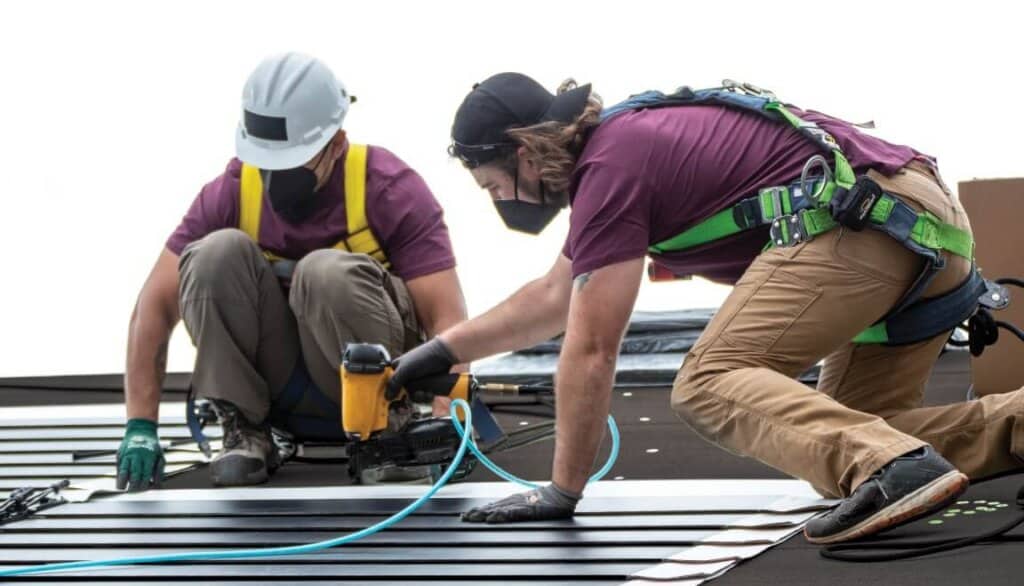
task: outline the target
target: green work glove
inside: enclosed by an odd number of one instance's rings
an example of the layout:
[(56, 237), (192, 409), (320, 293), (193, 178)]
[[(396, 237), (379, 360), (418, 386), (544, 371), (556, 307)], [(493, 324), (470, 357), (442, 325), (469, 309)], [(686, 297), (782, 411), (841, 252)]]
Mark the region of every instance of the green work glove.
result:
[(568, 492), (551, 483), (545, 486), (522, 493), (515, 494), (484, 506), (474, 508), (462, 514), (462, 520), (468, 522), (498, 523), (566, 519), (571, 518), (582, 495)]
[(147, 419), (135, 418), (127, 421), (125, 434), (117, 455), (117, 489), (127, 488), (131, 491), (145, 491), (152, 485), (159, 488), (162, 480), (165, 462), (157, 433), (157, 423)]

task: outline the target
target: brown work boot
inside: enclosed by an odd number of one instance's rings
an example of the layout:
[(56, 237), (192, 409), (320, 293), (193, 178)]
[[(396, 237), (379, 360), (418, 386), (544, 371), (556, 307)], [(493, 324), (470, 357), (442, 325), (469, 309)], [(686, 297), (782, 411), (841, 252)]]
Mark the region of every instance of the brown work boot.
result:
[(236, 406), (223, 400), (210, 400), (223, 428), (223, 447), (211, 462), (210, 469), (212, 483), (216, 486), (244, 486), (264, 483), (280, 464), (280, 459), (277, 448), (272, 439), (269, 426), (265, 423), (257, 425), (250, 423)]

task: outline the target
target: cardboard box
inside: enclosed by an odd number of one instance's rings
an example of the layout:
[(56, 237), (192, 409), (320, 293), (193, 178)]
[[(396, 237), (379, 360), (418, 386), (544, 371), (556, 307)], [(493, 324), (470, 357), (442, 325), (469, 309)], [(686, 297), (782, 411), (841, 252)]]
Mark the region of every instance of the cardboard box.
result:
[[(977, 263), (986, 278), (1013, 277), (1024, 278), (1024, 178), (965, 181), (959, 184), (959, 196), (969, 216), (974, 233)], [(986, 349), (981, 357), (971, 359), (971, 371), (974, 394), (980, 396), (1011, 391), (1024, 387), (1024, 343), (1005, 330), (1001, 330), (998, 343)], [(1010, 287), (1011, 303), (1008, 309), (996, 313), (996, 318), (1024, 328), (1024, 289)]]

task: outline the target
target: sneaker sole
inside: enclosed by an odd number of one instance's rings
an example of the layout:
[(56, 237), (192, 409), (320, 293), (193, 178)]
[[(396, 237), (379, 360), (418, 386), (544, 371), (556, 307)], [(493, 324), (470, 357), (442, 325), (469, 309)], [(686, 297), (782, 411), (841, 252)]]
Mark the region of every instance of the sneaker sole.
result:
[(805, 529), (804, 534), (806, 541), (815, 544), (829, 544), (847, 541), (878, 533), (917, 520), (945, 507), (966, 491), (969, 484), (967, 476), (957, 470), (953, 470), (913, 492), (849, 529), (833, 535), (814, 537), (808, 536)]
[(211, 482), (216, 486), (222, 487), (255, 485), (267, 482), (269, 478), (268, 470), (265, 465), (253, 471), (246, 471), (246, 464), (259, 461), (253, 458), (247, 458), (243, 456), (229, 456), (211, 465)]

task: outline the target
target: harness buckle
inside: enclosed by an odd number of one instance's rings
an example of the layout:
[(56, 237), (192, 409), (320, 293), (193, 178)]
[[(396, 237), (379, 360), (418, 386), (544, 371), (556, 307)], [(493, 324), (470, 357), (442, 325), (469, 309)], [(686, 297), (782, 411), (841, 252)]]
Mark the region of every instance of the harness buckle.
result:
[(771, 242), (774, 246), (786, 248), (798, 245), (812, 240), (813, 236), (808, 232), (804, 223), (803, 215), (807, 210), (803, 210), (793, 214), (781, 216), (772, 221), (769, 229)]
[(284, 281), (290, 281), (294, 274), (297, 265), (296, 261), (288, 259), (279, 259), (271, 262), (271, 266), (274, 273), (277, 278)]
[(771, 201), (773, 213), (772, 217), (762, 214), (765, 221), (769, 221), (783, 216), (785, 209), (783, 205), (783, 193), (786, 188), (779, 186), (767, 188), (766, 190)]
[(724, 89), (736, 91), (737, 90), (750, 95), (758, 97), (766, 98), (770, 100), (777, 100), (775, 93), (771, 91), (747, 82), (740, 82), (730, 79), (723, 79), (721, 86)]
[(1010, 295), (1008, 289), (1003, 285), (992, 281), (984, 280), (985, 292), (979, 297), (979, 303), (981, 306), (991, 310), (1001, 310), (1006, 308), (1010, 302)]
[(767, 223), (768, 219), (763, 218), (760, 205), (757, 197), (742, 200), (733, 207), (733, 219), (737, 226), (745, 230)]
[(811, 122), (804, 122), (798, 127), (802, 130), (811, 138), (817, 142), (827, 150), (834, 151), (840, 148), (835, 138), (828, 132), (815, 123)]

